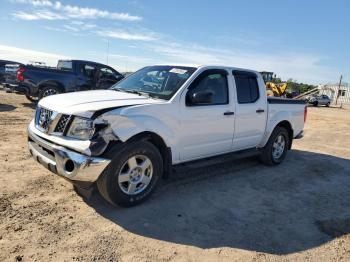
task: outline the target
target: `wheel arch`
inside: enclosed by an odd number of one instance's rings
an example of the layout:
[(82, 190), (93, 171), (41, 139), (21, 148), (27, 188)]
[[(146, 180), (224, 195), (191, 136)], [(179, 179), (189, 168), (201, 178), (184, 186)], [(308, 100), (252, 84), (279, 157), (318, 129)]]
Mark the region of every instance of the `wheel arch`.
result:
[(64, 88), (63, 84), (57, 81), (53, 80), (50, 80), (42, 82), (38, 85), (38, 90), (40, 93), (42, 89), (49, 86), (51, 87), (55, 87), (59, 88), (62, 93), (64, 92)]
[(168, 147), (163, 138), (157, 134), (153, 132), (149, 131), (146, 131), (139, 133), (129, 138), (125, 143), (128, 143), (138, 141), (147, 141), (153, 144), (159, 151), (162, 157), (163, 161), (164, 172), (163, 177), (169, 177), (167, 176), (171, 173), (172, 159), (172, 152), (170, 147)]
[(276, 128), (277, 127), (283, 127), (287, 130), (289, 137), (290, 142), (288, 148), (289, 149), (291, 149), (293, 139), (294, 135), (294, 130), (292, 125), (290, 121), (286, 118), (280, 118), (280, 119), (271, 123), (267, 128), (261, 142), (259, 143), (258, 148), (263, 148), (268, 142), (273, 132)]
[(292, 145), (293, 137), (293, 130), (292, 126), (290, 122), (286, 120), (284, 120), (280, 122), (274, 127), (273, 131), (276, 127), (282, 127), (286, 129), (288, 133), (289, 139), (289, 144), (288, 149), (290, 150)]

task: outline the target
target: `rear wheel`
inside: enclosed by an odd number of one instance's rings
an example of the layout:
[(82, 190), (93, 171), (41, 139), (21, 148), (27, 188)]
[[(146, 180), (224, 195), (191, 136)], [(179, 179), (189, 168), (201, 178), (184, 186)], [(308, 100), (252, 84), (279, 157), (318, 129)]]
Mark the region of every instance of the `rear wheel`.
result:
[(157, 148), (152, 143), (145, 141), (138, 141), (130, 144), (118, 151), (113, 149), (106, 153), (105, 157), (112, 159), (111, 162), (101, 175), (97, 182), (97, 186), (101, 195), (108, 201), (113, 204), (124, 206), (132, 206), (142, 202), (152, 193), (163, 171), (163, 160)]
[(25, 95), (28, 100), (35, 103), (38, 102), (38, 97), (31, 96), (29, 95)]
[(268, 88), (266, 90), (266, 95), (270, 97), (276, 96), (275, 95), (272, 89)]
[(329, 101), (326, 105), (326, 107), (329, 107), (330, 106), (330, 102)]
[(313, 102), (313, 106), (317, 107), (318, 105), (318, 101), (314, 101), (316, 102)]
[(61, 91), (58, 87), (52, 86), (46, 86), (48, 87), (44, 87), (39, 93), (39, 100), (45, 97), (61, 93)]
[(260, 158), (262, 162), (268, 165), (276, 165), (281, 163), (284, 159), (285, 158), (291, 141), (290, 142), (288, 131), (283, 127), (276, 127), (262, 151)]

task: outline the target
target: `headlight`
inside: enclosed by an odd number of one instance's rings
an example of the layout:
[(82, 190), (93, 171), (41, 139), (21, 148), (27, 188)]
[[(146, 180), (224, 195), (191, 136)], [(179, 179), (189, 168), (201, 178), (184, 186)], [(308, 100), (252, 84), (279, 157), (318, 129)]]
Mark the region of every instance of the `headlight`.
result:
[(67, 136), (83, 140), (87, 140), (91, 138), (93, 135), (95, 130), (94, 128), (93, 121), (90, 119), (82, 118), (78, 117), (74, 117), (74, 118), (71, 124), (67, 133)]

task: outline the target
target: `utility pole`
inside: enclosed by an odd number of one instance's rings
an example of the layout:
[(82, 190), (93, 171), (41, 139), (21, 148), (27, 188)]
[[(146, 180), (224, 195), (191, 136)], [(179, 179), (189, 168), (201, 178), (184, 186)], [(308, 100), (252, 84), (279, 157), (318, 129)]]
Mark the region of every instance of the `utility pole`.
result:
[(107, 52), (106, 63), (108, 66), (109, 60), (109, 40), (107, 40)]
[(340, 79), (337, 93), (336, 94), (336, 106), (338, 101), (338, 100), (340, 92), (339, 93), (341, 86), (342, 80), (342, 76), (341, 74)]

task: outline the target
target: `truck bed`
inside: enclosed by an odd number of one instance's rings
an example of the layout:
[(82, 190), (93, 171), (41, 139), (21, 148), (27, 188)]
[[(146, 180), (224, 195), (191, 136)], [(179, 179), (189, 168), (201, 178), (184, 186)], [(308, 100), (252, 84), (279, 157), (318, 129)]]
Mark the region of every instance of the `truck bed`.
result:
[(303, 100), (294, 99), (284, 98), (272, 97), (268, 97), (267, 100), (269, 104), (305, 104), (305, 101)]

